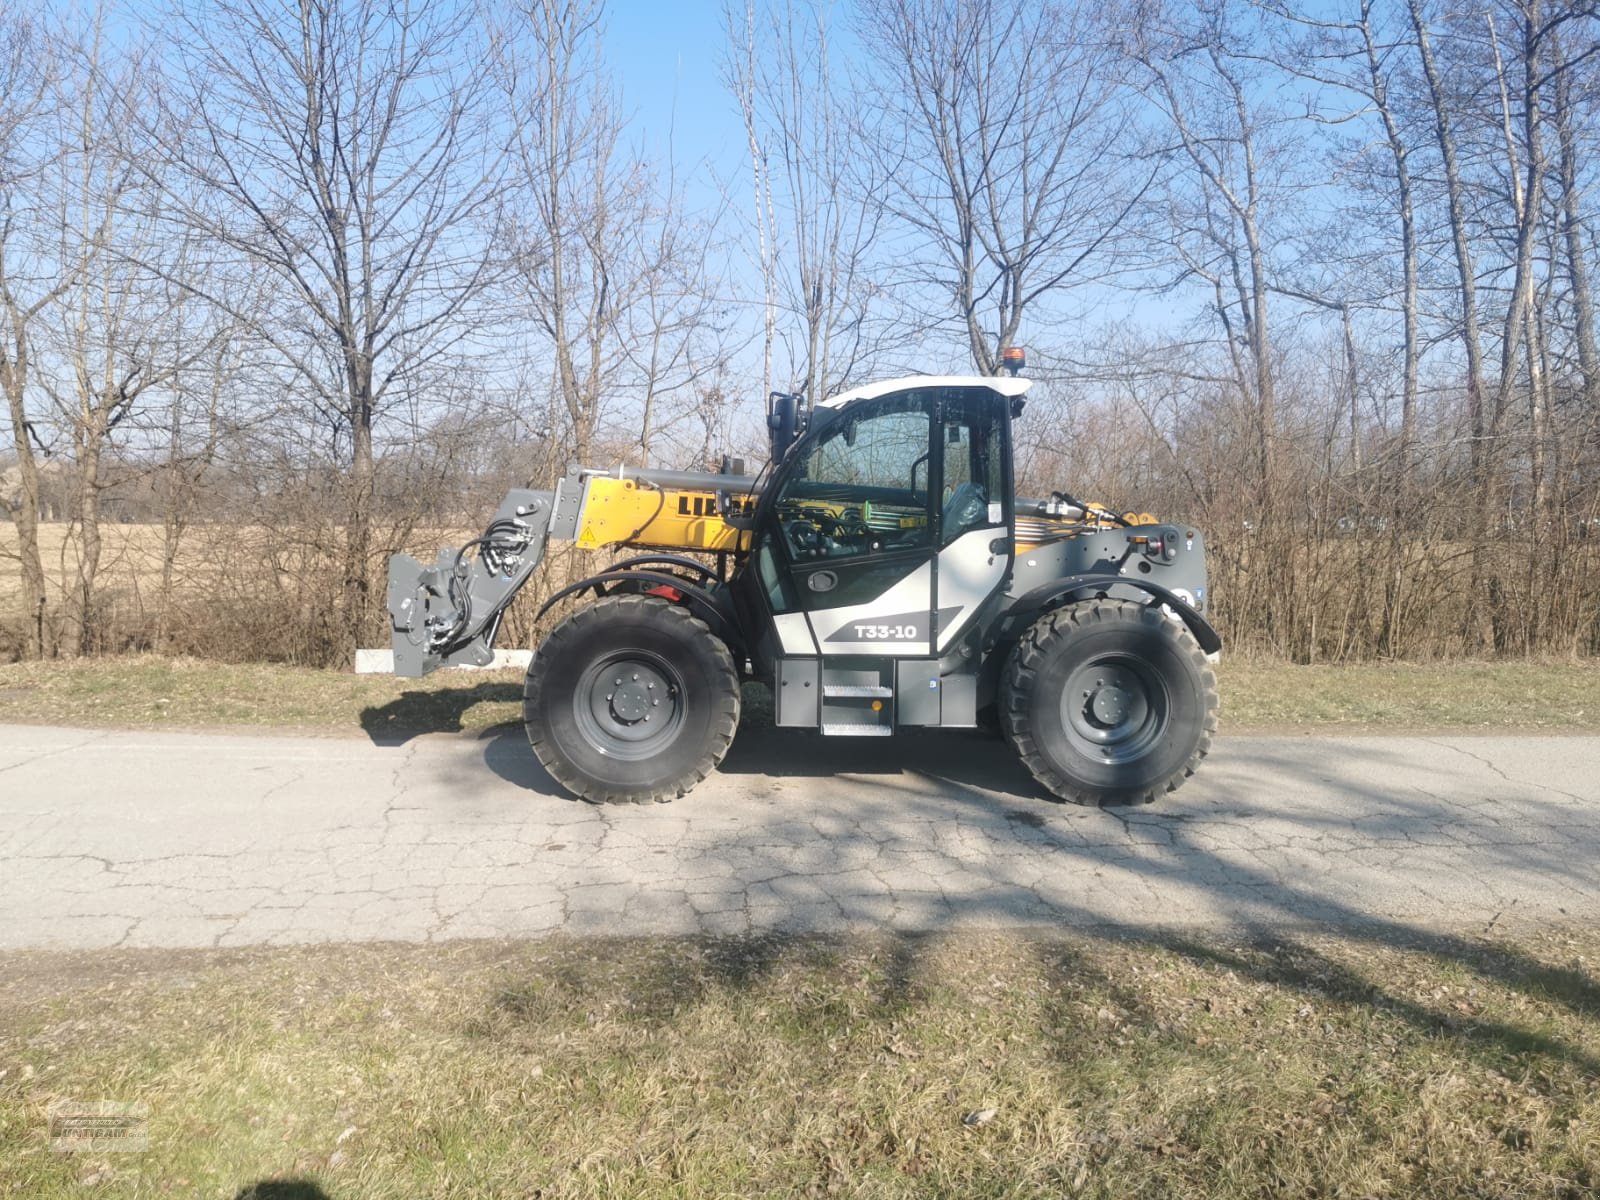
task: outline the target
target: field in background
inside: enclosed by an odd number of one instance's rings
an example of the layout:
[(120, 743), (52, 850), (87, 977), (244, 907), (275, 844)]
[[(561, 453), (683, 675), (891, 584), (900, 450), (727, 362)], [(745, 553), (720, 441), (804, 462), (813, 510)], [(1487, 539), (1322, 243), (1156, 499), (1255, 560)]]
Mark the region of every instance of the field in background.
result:
[[(319, 666), (349, 662), (350, 632), (338, 605), (343, 586), (344, 530), (335, 523), (278, 525), (197, 524), (185, 530), (174, 562), (170, 596), (162, 591), (163, 530), (159, 525), (105, 524), (102, 563), (85, 644), (90, 653), (154, 652), (230, 661), (260, 661)], [(1371, 662), (1370, 625), (1381, 616), (1381, 580), (1373, 576), (1371, 545), (1361, 538), (1334, 536), (1297, 543), (1292, 551), (1262, 556), (1260, 547), (1214, 542), (1211, 564), (1215, 619), (1233, 656), (1278, 653), (1261, 649), (1262, 588), (1295, 610), (1295, 620), (1320, 633), (1279, 648), (1284, 659)], [(1404, 633), (1396, 642), (1395, 657), (1449, 663), (1464, 634), (1450, 610), (1467, 555), (1464, 546), (1433, 538), (1422, 547), (1452, 568), (1415, 563), (1416, 584), (1406, 593)], [(532, 646), (540, 633), (533, 619), (545, 597), (611, 563), (614, 554), (554, 544), (507, 617), (499, 641), (504, 647)], [(81, 606), (69, 592), (77, 576), (78, 543), (75, 525), (56, 523), (40, 527), (49, 583), (48, 640), (59, 646), (74, 646)], [(20, 656), (28, 618), (21, 610), (14, 527), (0, 520), (0, 662)], [(463, 528), (402, 526), (374, 531), (374, 546), (401, 545), (430, 562), (438, 547), (460, 545), (474, 534)], [(1582, 593), (1557, 590), (1523, 607), (1548, 632), (1591, 622), (1595, 608)], [(385, 645), (388, 637), (385, 594), (386, 551), (374, 550), (360, 636), (362, 645)], [(1543, 644), (1553, 657), (1584, 655), (1591, 643), (1578, 635), (1519, 641), (1508, 632), (1502, 648), (1507, 657)], [(1350, 710), (1364, 709), (1354, 696)]]
[[(137, 600), (147, 596), (153, 601), (160, 587), (163, 528), (157, 524), (102, 524), (102, 587)], [(44, 564), (52, 603), (59, 604), (65, 591), (76, 576), (79, 559), (76, 527), (64, 521), (40, 525), (41, 556)], [(17, 531), (11, 521), (0, 521), (0, 621), (19, 620), (21, 584), (17, 567)], [(186, 554), (179, 559), (180, 577), (186, 579), (201, 567), (196, 555)]]
[[(261, 1180), (301, 1180), (301, 1188), (260, 1194), (363, 1200), (460, 1197), (819, 1196), (1105, 1197), (1388, 1196), (1588, 1196), (1600, 1189), (1600, 935), (1547, 934), (1525, 944), (1456, 938), (1313, 937), (1246, 944), (1201, 937), (1108, 942), (1088, 936), (1037, 939), (987, 932), (886, 938), (605, 939), (411, 946), (373, 945), (219, 952), (0, 955), (0, 1193), (42, 1200), (90, 1195), (234, 1196)], [(57, 1097), (147, 1104), (148, 1153), (51, 1153), (46, 1146), (46, 1109)]]
[[(106, 522), (101, 525), (103, 548), (97, 587), (116, 602), (134, 610), (151, 607), (159, 597), (165, 532), (160, 524), (123, 524)], [(254, 564), (262, 570), (274, 567), (272, 550), (295, 544), (284, 532), (253, 525), (191, 525), (182, 535), (174, 565), (174, 590), (200, 595), (216, 588), (220, 565), (217, 545), (225, 543), (255, 557)], [(41, 552), (52, 603), (58, 603), (77, 577), (80, 537), (76, 526), (65, 521), (40, 525)], [(0, 622), (19, 619), (21, 586), (17, 565), (17, 533), (12, 522), (0, 519)], [(457, 543), (473, 535), (461, 530), (420, 531), (410, 540), (419, 547)], [(326, 538), (330, 530), (307, 530), (304, 542), (314, 545), (318, 538)]]
[[(112, 654), (146, 651), (230, 661), (258, 661), (320, 665), (338, 661), (349, 641), (336, 606), (342, 585), (343, 528), (335, 524), (271, 527), (265, 525), (197, 524), (184, 530), (173, 565), (170, 598), (162, 595), (163, 528), (157, 524), (102, 525), (103, 547), (89, 640), (91, 653)], [(611, 560), (611, 554), (554, 546), (508, 616), (500, 636), (503, 646), (530, 645), (535, 635), (532, 618), (542, 599)], [(47, 620), (54, 644), (65, 645), (81, 607), (69, 593), (77, 578), (81, 538), (74, 524), (52, 522), (39, 529), (49, 597)], [(22, 612), (15, 526), (0, 520), (0, 664), (20, 656), (28, 616)], [(463, 528), (428, 527), (377, 531), (374, 545), (401, 544), (430, 562), (440, 547), (459, 545), (474, 535)], [(372, 557), (372, 591), (361, 644), (387, 644), (388, 624), (384, 611), (386, 554), (378, 550)]]
[[(521, 672), (440, 671), (420, 681), (269, 664), (232, 664), (145, 655), (0, 665), (0, 722), (132, 727), (277, 729), (348, 736), (482, 729), (520, 719)], [(1320, 731), (1361, 733), (1519, 730), (1557, 732), (1600, 732), (1600, 663), (1536, 662), (1322, 666), (1307, 667), (1225, 658), (1219, 665), (1223, 733)], [(770, 720), (766, 689), (754, 684), (746, 689), (746, 721)]]

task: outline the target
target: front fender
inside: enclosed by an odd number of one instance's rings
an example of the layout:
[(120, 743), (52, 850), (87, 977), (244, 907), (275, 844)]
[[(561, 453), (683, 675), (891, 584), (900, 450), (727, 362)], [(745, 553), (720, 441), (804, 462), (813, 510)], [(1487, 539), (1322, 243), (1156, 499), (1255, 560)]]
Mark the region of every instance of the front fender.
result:
[(1001, 640), (1013, 640), (1042, 615), (1080, 593), (1104, 597), (1115, 587), (1129, 588), (1149, 594), (1152, 600), (1170, 607), (1185, 624), (1206, 654), (1214, 654), (1221, 650), (1222, 641), (1216, 630), (1200, 612), (1170, 589), (1147, 580), (1102, 574), (1089, 574), (1053, 580), (1022, 595), (1010, 607), (999, 629)]
[(542, 618), (559, 602), (581, 592), (592, 590), (597, 596), (608, 594), (622, 584), (640, 584), (642, 591), (652, 587), (670, 587), (682, 595), (684, 604), (691, 612), (709, 625), (714, 633), (736, 651), (741, 645), (736, 629), (716, 597), (706, 589), (680, 575), (646, 570), (615, 567), (561, 589), (549, 598), (539, 610), (535, 620)]

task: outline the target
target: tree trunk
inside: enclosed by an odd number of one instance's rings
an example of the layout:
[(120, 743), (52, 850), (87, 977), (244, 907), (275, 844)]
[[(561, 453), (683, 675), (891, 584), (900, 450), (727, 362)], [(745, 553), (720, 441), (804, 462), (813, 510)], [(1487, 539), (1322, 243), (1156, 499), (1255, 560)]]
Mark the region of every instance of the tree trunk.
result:
[[(1470, 475), (1476, 482), (1470, 526), (1471, 566), (1462, 630), (1469, 649), (1483, 649), (1492, 642), (1501, 593), (1493, 573), (1488, 539), (1492, 515), (1496, 507), (1495, 452), (1485, 420), (1483, 363), (1476, 304), (1476, 264), (1470, 242), (1464, 190), (1448, 100), (1419, 0), (1408, 0), (1408, 9), (1433, 110), (1435, 140), (1441, 156), (1462, 309), (1462, 340), (1466, 361), (1466, 384), (1471, 442), (1469, 452)], [(1477, 596), (1489, 595), (1490, 604), (1478, 603)]]
[(1562, 226), (1567, 272), (1572, 292), (1574, 334), (1583, 382), (1585, 413), (1592, 417), (1600, 412), (1600, 354), (1597, 350), (1592, 296), (1588, 277), (1579, 183), (1579, 153), (1572, 111), (1572, 81), (1558, 33), (1553, 31), (1546, 36), (1551, 52), (1556, 98), (1555, 119), (1559, 151), (1559, 176), (1562, 188)]
[(100, 483), (101, 441), (92, 429), (78, 448), (80, 546), (72, 618), (65, 651), (72, 657), (94, 652), (97, 635), (95, 607), (96, 601), (96, 585), (103, 544), (100, 525)]
[[(1404, 333), (1401, 425), (1394, 467), (1396, 484), (1391, 490), (1389, 566), (1379, 640), (1379, 652), (1394, 658), (1400, 654), (1400, 616), (1405, 580), (1404, 531), (1415, 509), (1414, 464), (1416, 437), (1416, 413), (1419, 377), (1419, 254), (1408, 152), (1390, 102), (1379, 50), (1370, 22), (1370, 0), (1363, 0), (1361, 26), (1372, 96), (1380, 115), (1395, 168), (1402, 242), (1403, 270), (1402, 303)], [(1346, 337), (1350, 337), (1347, 312)]]
[(23, 651), (26, 658), (42, 658), (53, 648), (47, 617), (48, 598), (39, 542), (40, 485), (37, 461), (29, 433), (30, 427), (25, 406), (25, 395), (30, 363), (28, 341), (22, 324), (26, 317), (13, 305), (9, 305), (13, 346), (11, 355), (0, 354), (0, 388), (6, 393), (14, 451), (17, 457), (20, 480), (19, 497), (10, 514), (17, 531), (20, 568), (22, 611), (24, 622)]
[(369, 615), (370, 581), (369, 575), (375, 471), (373, 458), (372, 435), (371, 367), (364, 362), (357, 362), (349, 371), (351, 434), (352, 454), (347, 506), (343, 590), (344, 652), (353, 657)]

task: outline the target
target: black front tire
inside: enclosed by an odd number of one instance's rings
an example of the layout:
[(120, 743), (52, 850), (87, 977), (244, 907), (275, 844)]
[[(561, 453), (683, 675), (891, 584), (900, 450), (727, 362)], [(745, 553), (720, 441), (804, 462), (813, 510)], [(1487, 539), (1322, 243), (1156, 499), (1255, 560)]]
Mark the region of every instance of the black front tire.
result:
[(741, 710), (738, 677), (728, 647), (701, 621), (684, 608), (656, 596), (608, 596), (570, 615), (543, 641), (529, 668), (524, 691), (524, 723), (534, 753), (553, 778), (574, 795), (593, 803), (664, 803), (682, 795), (708, 775), (727, 753)]
[(1116, 600), (1094, 600), (1069, 605), (1042, 616), (1018, 643), (1001, 681), (1000, 706), (1005, 733), (1036, 780), (1051, 793), (1071, 803), (1094, 806), (1146, 804), (1173, 790), (1193, 774), (1208, 751), (1216, 729), (1219, 701), (1215, 675), (1190, 631), (1155, 605)]

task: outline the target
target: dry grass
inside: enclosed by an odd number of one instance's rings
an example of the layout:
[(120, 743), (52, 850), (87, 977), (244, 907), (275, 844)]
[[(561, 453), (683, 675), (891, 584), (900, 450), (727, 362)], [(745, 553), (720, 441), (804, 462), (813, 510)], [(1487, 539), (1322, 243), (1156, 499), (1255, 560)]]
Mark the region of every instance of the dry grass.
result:
[[(436, 1197), (960, 1196), (964, 1197), (1591, 1196), (1600, 1185), (1600, 936), (1552, 936), (1524, 946), (1439, 941), (1417, 949), (1330, 938), (1257, 944), (1054, 940), (971, 934), (873, 939), (646, 940), (64, 956), (33, 953), (0, 959), (0, 1193), (34, 1198), (177, 1195), (228, 1198), (261, 1179), (299, 1179), (334, 1200)], [(150, 1150), (139, 1155), (56, 1154), (46, 1150), (45, 1108), (56, 1097), (148, 1103)]]
[[(101, 592), (122, 597), (129, 603), (154, 604), (159, 594), (165, 530), (158, 524), (104, 522), (101, 526), (102, 558), (96, 585)], [(174, 590), (196, 597), (214, 589), (217, 575), (216, 550), (219, 541), (247, 554), (266, 551), (269, 547), (296, 544), (281, 531), (252, 525), (196, 525), (184, 532), (174, 564)], [(82, 535), (73, 522), (50, 522), (39, 526), (41, 556), (52, 603), (58, 603), (77, 575)], [(0, 521), (0, 621), (18, 618), (21, 584), (17, 564), (17, 533), (11, 521)], [(458, 530), (424, 530), (414, 536), (418, 547), (457, 542), (470, 535)], [(302, 537), (312, 539), (319, 531), (305, 530)]]
[[(163, 529), (157, 525), (103, 525), (104, 546), (85, 643), (93, 653), (129, 653), (149, 649), (231, 661), (254, 660), (310, 665), (347, 662), (348, 634), (335, 603), (342, 581), (343, 529), (335, 524), (282, 526), (198, 524), (186, 529), (173, 564), (170, 595), (162, 593)], [(81, 534), (71, 523), (41, 525), (41, 544), (49, 603), (45, 615), (47, 644), (73, 645), (81, 622), (81, 605), (67, 591), (76, 585)], [(507, 616), (501, 639), (508, 645), (524, 644), (533, 636), (532, 617), (541, 598), (597, 569), (611, 555), (555, 546)], [(0, 521), (0, 663), (18, 657), (33, 628), (22, 610), (14, 526)], [(365, 637), (373, 645), (388, 637), (388, 620), (381, 608), (387, 547), (396, 530), (379, 530), (371, 564), (374, 600), (366, 614)], [(406, 548), (430, 561), (439, 547), (459, 545), (474, 534), (462, 528), (416, 527), (406, 534)]]
[(439, 672), (423, 681), (269, 664), (229, 664), (143, 655), (0, 665), (0, 721), (86, 726), (277, 730), (335, 736), (428, 731), (480, 730), (516, 718), (522, 672)]
[(1404, 663), (1331, 666), (1299, 666), (1278, 661), (1224, 659), (1219, 671), (1224, 707), (1223, 729), (1236, 732), (1309, 730), (1371, 732), (1528, 730), (1538, 732), (1600, 732), (1600, 662), (1593, 660)]
[[(440, 672), (420, 681), (265, 664), (228, 664), (150, 656), (129, 656), (0, 666), (0, 721), (94, 726), (275, 729), (349, 736), (464, 730), (475, 732), (518, 718), (521, 677), (519, 672)], [(1224, 733), (1315, 731), (1365, 733), (1439, 730), (1585, 732), (1600, 731), (1600, 663), (1529, 662), (1311, 667), (1226, 659), (1220, 666)], [(757, 719), (767, 710), (763, 689), (752, 688), (747, 716)]]

